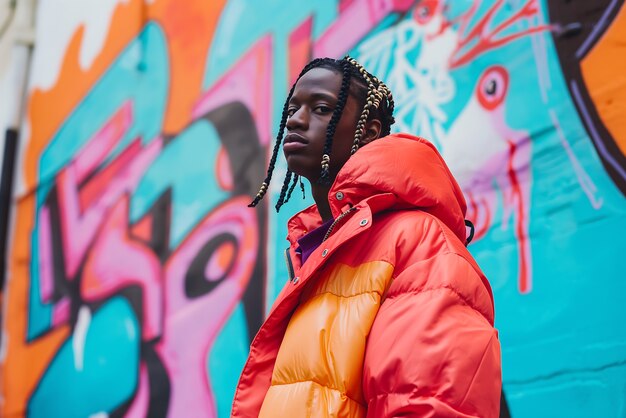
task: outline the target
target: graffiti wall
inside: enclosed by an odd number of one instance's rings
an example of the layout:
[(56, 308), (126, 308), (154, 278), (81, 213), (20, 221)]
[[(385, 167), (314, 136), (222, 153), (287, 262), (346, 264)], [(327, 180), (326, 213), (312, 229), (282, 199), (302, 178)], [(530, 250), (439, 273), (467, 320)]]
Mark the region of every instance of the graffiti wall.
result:
[[(8, 417), (226, 417), (250, 342), (288, 276), (283, 257), (287, 218), (312, 202), (293, 199), (277, 214), (272, 210), (281, 184), (271, 185), (269, 197), (256, 210), (246, 207), (262, 181), (286, 92), (304, 64), (313, 57), (353, 55), (388, 84), (396, 97), (396, 130), (428, 137), (440, 150), (463, 188), (477, 233), (470, 248), (493, 285), (503, 356), (504, 391), (502, 417), (625, 416), (626, 340), (624, 293), (626, 210), (626, 10), (623, 1), (566, 2), (541, 0), (327, 0), (311, 2), (228, 0), (109, 0), (98, 2), (40, 0), (37, 9), (36, 39), (28, 91), (27, 116), (19, 133), (21, 144), (3, 298), (0, 415)], [(279, 162), (275, 179), (285, 172), (284, 162)]]

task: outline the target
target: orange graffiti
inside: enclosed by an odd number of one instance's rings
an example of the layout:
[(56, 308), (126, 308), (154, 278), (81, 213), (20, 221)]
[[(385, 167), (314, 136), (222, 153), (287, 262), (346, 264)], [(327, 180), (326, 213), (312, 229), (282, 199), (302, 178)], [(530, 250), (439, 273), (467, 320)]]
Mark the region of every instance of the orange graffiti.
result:
[(169, 48), (170, 78), (170, 93), (168, 98), (164, 121), (163, 131), (165, 135), (180, 132), (191, 119), (192, 108), (202, 93), (202, 82), (206, 63), (211, 43), (218, 20), (226, 0), (212, 1), (194, 0), (185, 2), (183, 8), (180, 2), (170, 1), (161, 1), (156, 3), (150, 9), (149, 18), (159, 24), (165, 32)]
[(626, 72), (626, 60), (617, 58), (621, 54), (619, 45), (623, 45), (623, 41), (626, 37), (626, 6), (622, 8), (597, 44), (581, 62), (581, 70), (590, 96), (594, 103), (599, 117), (622, 153), (626, 156), (626, 125), (624, 121), (624, 114), (626, 110), (623, 106), (626, 101), (626, 90), (624, 86), (623, 76)]
[(30, 242), (35, 211), (35, 191), (38, 180), (38, 165), (41, 154), (64, 121), (121, 52), (140, 32), (148, 20), (153, 20), (160, 24), (168, 38), (170, 65), (170, 91), (163, 132), (179, 131), (191, 118), (191, 109), (201, 91), (202, 78), (208, 49), (225, 1), (188, 1), (184, 7), (172, 0), (160, 0), (149, 6), (140, 0), (131, 0), (117, 6), (113, 14), (104, 46), (90, 67), (84, 70), (78, 62), (84, 35), (84, 27), (79, 27), (70, 39), (55, 85), (49, 90), (34, 89), (29, 98), (27, 112), (30, 122), (30, 137), (25, 139), (27, 145), (22, 174), (26, 192), (18, 200), (12, 249), (8, 272), (6, 314), (12, 320), (6, 322), (5, 332), (12, 337), (5, 341), (5, 359), (0, 370), (1, 379), (0, 416), (24, 416), (28, 399), (52, 358), (68, 335), (70, 327), (62, 326), (30, 343), (26, 342), (27, 319), (30, 269), (31, 247)]

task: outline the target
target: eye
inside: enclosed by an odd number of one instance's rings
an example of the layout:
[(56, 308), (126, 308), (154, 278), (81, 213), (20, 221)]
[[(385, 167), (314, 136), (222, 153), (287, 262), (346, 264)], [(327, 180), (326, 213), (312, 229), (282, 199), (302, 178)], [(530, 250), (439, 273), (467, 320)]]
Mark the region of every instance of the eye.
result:
[(287, 117), (290, 117), (294, 115), (297, 110), (297, 108), (293, 107), (289, 107), (287, 111)]
[(439, 0), (422, 0), (414, 10), (413, 17), (418, 24), (425, 25), (432, 19), (439, 6)]
[(508, 72), (503, 66), (491, 66), (484, 72), (479, 81), (476, 90), (476, 94), (480, 104), (485, 108), (489, 110), (493, 110), (505, 100), (509, 82), (509, 77)]
[(323, 114), (330, 113), (334, 110), (330, 107), (325, 105), (317, 105), (315, 109), (316, 111)]

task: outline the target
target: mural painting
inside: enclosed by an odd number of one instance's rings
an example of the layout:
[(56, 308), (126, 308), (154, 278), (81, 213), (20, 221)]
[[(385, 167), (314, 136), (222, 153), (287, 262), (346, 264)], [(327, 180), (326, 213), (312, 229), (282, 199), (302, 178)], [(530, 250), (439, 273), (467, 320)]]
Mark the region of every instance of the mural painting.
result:
[(391, 87), (396, 100), (396, 125), (391, 129), (422, 135), (437, 145), (463, 188), (476, 234), (470, 249), (492, 283), (503, 352), (504, 391), (502, 416), (528, 417), (554, 411), (564, 416), (619, 415), (626, 410), (619, 389), (624, 385), (626, 332), (610, 324), (626, 313), (619, 297), (626, 289), (619, 272), (626, 270), (620, 236), (626, 231), (626, 129), (620, 114), (626, 104), (624, 61), (610, 58), (625, 54), (626, 10), (621, 1), (609, 0), (587, 4), (533, 0), (487, 1), (328, 0), (304, 3), (237, 0), (175, 2), (171, 0), (110, 0), (93, 7), (66, 0), (65, 30), (49, 36), (59, 12), (53, 1), (40, 1), (27, 118), (20, 133), (25, 150), (16, 163), (18, 181), (3, 298), (1, 369), (3, 416), (181, 417), (190, 415), (226, 417), (250, 343), (287, 277), (283, 256), (286, 219), (313, 201), (293, 199), (276, 215), (271, 204), (281, 186), (273, 184), (268, 198), (255, 210), (246, 207), (263, 178), (285, 95), (303, 65), (313, 57), (352, 55)]

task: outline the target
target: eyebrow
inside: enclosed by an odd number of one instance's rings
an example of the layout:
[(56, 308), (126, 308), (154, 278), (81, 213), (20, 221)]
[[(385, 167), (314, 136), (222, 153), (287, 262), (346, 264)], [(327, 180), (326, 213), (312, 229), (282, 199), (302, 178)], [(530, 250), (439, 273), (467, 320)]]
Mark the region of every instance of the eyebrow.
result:
[[(310, 95), (311, 100), (325, 100), (334, 103), (338, 101), (338, 97), (334, 95), (329, 93), (319, 92), (315, 92)], [(295, 101), (298, 102), (298, 99), (294, 96), (292, 96), (289, 101), (289, 103), (291, 103)]]

